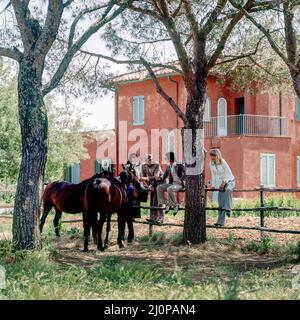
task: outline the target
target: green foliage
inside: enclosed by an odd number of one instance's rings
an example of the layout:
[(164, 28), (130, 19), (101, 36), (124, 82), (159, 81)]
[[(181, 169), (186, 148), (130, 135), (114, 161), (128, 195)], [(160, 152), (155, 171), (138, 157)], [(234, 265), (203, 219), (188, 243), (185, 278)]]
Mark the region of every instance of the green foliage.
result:
[[(281, 195), (279, 196), (269, 196), (264, 199), (264, 203), (265, 207), (286, 207), (300, 209), (300, 199), (293, 195)], [(233, 209), (241, 209), (256, 208), (260, 207), (260, 201), (257, 197), (256, 199), (241, 199), (237, 201), (233, 201)], [(277, 210), (275, 211), (265, 211), (264, 214), (265, 216), (274, 217), (283, 217), (296, 216), (300, 216), (300, 212), (292, 211)], [(231, 216), (233, 217), (248, 216), (246, 215), (255, 216), (259, 216), (261, 212), (257, 211), (232, 211)], [(217, 216), (217, 211), (208, 211), (209, 216)], [(207, 207), (217, 207), (217, 203), (209, 202)]]
[(13, 192), (0, 192), (0, 203), (13, 204), (15, 196), (15, 193)]
[(239, 300), (238, 282), (237, 279), (235, 279), (226, 284), (226, 286), (222, 289), (224, 290), (218, 290), (220, 300)]
[[(180, 263), (173, 266), (163, 267), (159, 254), (156, 259), (157, 248), (152, 249), (152, 262), (139, 259), (127, 254), (123, 257), (112, 251), (110, 256), (91, 252), (77, 259), (78, 263), (72, 257), (71, 262), (65, 257), (61, 257), (59, 250), (48, 242), (41, 251), (17, 251), (9, 241), (0, 241), (0, 264), (6, 268), (6, 289), (0, 290), (0, 299), (114, 299), (167, 299), (226, 299), (230, 300), (247, 299), (299, 299), (299, 292), (291, 289), (291, 282), (292, 276), (290, 269), (294, 266), (280, 260), (281, 267), (274, 267), (270, 269), (268, 267), (246, 268), (244, 263), (239, 265), (237, 261), (222, 263), (210, 256), (208, 261), (195, 261), (196, 265), (186, 264), (184, 269)], [(212, 272), (210, 277), (204, 277), (210, 267)], [(204, 276), (203, 280), (199, 281), (194, 278), (199, 279), (199, 275)], [(78, 258), (78, 252), (74, 251), (74, 258)], [(89, 264), (79, 263), (83, 260)], [(246, 256), (249, 258), (249, 251)], [(172, 255), (176, 254), (172, 250)]]
[(45, 181), (56, 180), (61, 178), (64, 167), (70, 165), (83, 159), (88, 159), (87, 149), (84, 146), (84, 142), (89, 139), (91, 135), (84, 138), (81, 132), (83, 128), (83, 124), (82, 119), (84, 116), (81, 110), (79, 111), (67, 101), (61, 104), (55, 103), (51, 100), (47, 99), (46, 104), (48, 112), (49, 126), (49, 148), (45, 174)]
[(288, 260), (292, 260), (300, 258), (299, 257), (299, 242), (298, 244), (292, 243), (287, 243), (281, 244), (274, 242), (273, 238), (267, 235), (265, 235), (262, 241), (251, 241), (245, 248), (241, 248), (243, 252), (249, 251), (253, 251), (258, 253), (259, 254), (271, 254), (277, 256), (284, 257)]
[[(83, 123), (82, 121), (83, 115), (82, 111), (78, 111), (67, 101), (59, 103), (48, 97), (45, 101), (48, 113), (49, 129), (49, 148), (45, 174), (45, 181), (60, 179), (62, 175), (64, 166), (68, 166), (75, 162), (88, 158), (87, 150), (84, 146), (84, 142), (92, 137), (87, 135), (84, 139), (81, 132), (83, 129)], [(1, 70), (7, 80), (6, 84), (0, 82), (0, 181), (7, 179), (12, 182), (16, 182), (18, 173), (21, 156), (21, 138), (18, 120), (18, 108), (17, 87), (15, 78), (9, 79), (8, 73), (12, 71), (10, 67), (6, 70)]]
[[(21, 157), (20, 132), (18, 120), (17, 103), (18, 103), (16, 87), (16, 82), (9, 80), (8, 82), (1, 84), (0, 82), (0, 181), (7, 178), (11, 181), (15, 181), (17, 177), (18, 173), (18, 169)], [(1, 74), (1, 68), (0, 71)]]
[(82, 237), (81, 232), (81, 230), (77, 227), (72, 227), (72, 228), (67, 230), (67, 233), (72, 237), (70, 237), (71, 239), (80, 238)]
[(252, 244), (251, 242), (248, 248), (253, 251), (257, 252), (259, 254), (265, 254), (270, 252), (273, 244), (272, 238), (266, 235), (265, 235), (262, 240), (263, 241), (258, 242), (254, 242), (253, 240)]
[(157, 290), (177, 290), (183, 286), (192, 285), (190, 281), (186, 278), (184, 274), (176, 272), (165, 272), (159, 267), (154, 267), (148, 263), (129, 261), (125, 261), (118, 257), (107, 257), (95, 267), (90, 269), (85, 269), (79, 266), (64, 267), (55, 261), (59, 256), (56, 250), (50, 247), (46, 247), (40, 251), (16, 251), (8, 241), (0, 241), (0, 262), (6, 269), (6, 289), (0, 291), (0, 299), (95, 299), (111, 297), (122, 299), (132, 291), (132, 293), (147, 295), (146, 290), (153, 288)]

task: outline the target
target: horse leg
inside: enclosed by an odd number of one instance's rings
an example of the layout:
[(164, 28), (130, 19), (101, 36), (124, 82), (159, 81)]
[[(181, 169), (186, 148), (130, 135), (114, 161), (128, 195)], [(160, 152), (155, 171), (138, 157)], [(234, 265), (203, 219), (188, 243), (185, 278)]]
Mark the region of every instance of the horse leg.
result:
[(102, 241), (102, 231), (104, 223), (106, 219), (106, 215), (101, 213), (100, 214), (100, 218), (97, 225), (98, 235), (98, 242), (97, 249), (103, 251), (104, 251), (104, 249)]
[(106, 232), (106, 236), (104, 244), (104, 247), (105, 249), (108, 248), (108, 241), (110, 229), (111, 218), (111, 214), (110, 213), (107, 217), (107, 223)]
[(117, 243), (118, 241), (119, 248), (123, 248), (124, 246), (122, 241), (124, 237), (125, 233), (125, 224), (124, 213), (118, 213), (118, 238)]
[(98, 243), (97, 238), (98, 238), (97, 235), (97, 223), (98, 213), (94, 214), (96, 215), (93, 215), (92, 227), (92, 231), (93, 239), (95, 246)]
[(52, 203), (45, 203), (44, 206), (43, 214), (40, 220), (40, 231), (42, 234), (42, 230), (47, 217), (49, 213), (53, 206)]
[(88, 244), (89, 240), (90, 230), (91, 225), (89, 216), (92, 214), (91, 212), (89, 213), (84, 213), (84, 248), (83, 250), (84, 252), (88, 252)]
[(53, 222), (56, 236), (59, 237), (60, 237), (60, 232), (59, 234), (60, 228), (60, 226), (59, 225), (62, 214), (62, 211), (61, 211), (56, 208), (55, 209), (56, 211), (55, 216)]
[(128, 229), (128, 243), (131, 243), (134, 238), (134, 232), (133, 223), (133, 219), (132, 217), (128, 217), (127, 221)]

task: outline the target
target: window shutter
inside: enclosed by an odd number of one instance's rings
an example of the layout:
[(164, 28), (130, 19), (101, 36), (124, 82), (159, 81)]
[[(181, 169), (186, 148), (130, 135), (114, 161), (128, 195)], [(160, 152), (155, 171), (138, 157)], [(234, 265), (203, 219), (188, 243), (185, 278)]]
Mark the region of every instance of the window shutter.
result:
[(72, 168), (71, 166), (67, 166), (66, 168), (65, 166), (64, 173), (64, 180), (71, 183), (72, 181)]
[(210, 122), (211, 114), (211, 101), (209, 97), (207, 97), (205, 105), (205, 108), (203, 117), (203, 121)]
[(300, 121), (300, 101), (299, 97), (296, 97), (295, 102), (295, 107), (296, 111), (295, 109), (296, 115), (296, 120)]
[(267, 186), (268, 182), (268, 178), (267, 163), (267, 156), (265, 155), (261, 155), (261, 159), (260, 164), (261, 180), (260, 184), (264, 186)]
[(265, 186), (266, 187), (275, 187), (276, 183), (276, 158), (274, 154), (261, 154), (260, 168), (261, 176), (261, 185)]
[(72, 174), (71, 175), (71, 179), (72, 183), (79, 183), (80, 181), (80, 164), (78, 163), (74, 163), (76, 164), (72, 165), (71, 170)]
[(133, 124), (138, 124), (139, 118), (139, 101), (138, 97), (133, 97)]
[(268, 160), (268, 185), (271, 186), (275, 186), (275, 155), (269, 155)]
[(144, 123), (144, 96), (134, 96), (133, 99), (133, 124), (136, 125), (143, 125)]
[(144, 124), (144, 97), (142, 96), (140, 97), (139, 98), (139, 124)]
[(101, 173), (101, 164), (99, 160), (95, 160), (94, 163), (94, 173), (97, 174)]
[(69, 167), (65, 167), (64, 170), (64, 181), (69, 181)]

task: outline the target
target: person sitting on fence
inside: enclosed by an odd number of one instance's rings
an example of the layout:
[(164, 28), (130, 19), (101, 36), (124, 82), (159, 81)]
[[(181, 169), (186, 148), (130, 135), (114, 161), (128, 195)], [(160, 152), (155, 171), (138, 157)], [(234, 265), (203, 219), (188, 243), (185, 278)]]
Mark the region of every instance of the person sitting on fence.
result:
[[(157, 194), (159, 206), (164, 207), (166, 204), (165, 210), (166, 214), (170, 209), (174, 209), (174, 215), (176, 215), (179, 209), (179, 205), (177, 202), (176, 195), (175, 193), (184, 188), (185, 169), (183, 164), (176, 162), (175, 156), (174, 152), (168, 152), (166, 155), (166, 160), (170, 162), (167, 166), (166, 170), (163, 175), (162, 180), (163, 181), (167, 178), (169, 179), (169, 183), (159, 185), (157, 188)], [(166, 200), (164, 192), (167, 191), (168, 195), (168, 201)]]
[(211, 160), (209, 164), (211, 172), (212, 186), (211, 188), (214, 189), (216, 184), (216, 176), (222, 181), (219, 189), (225, 191), (219, 191), (218, 196), (219, 213), (217, 221), (214, 226), (224, 226), (226, 214), (229, 216), (232, 209), (232, 191), (235, 186), (235, 179), (229, 166), (225, 160), (222, 155), (219, 149), (211, 149), (209, 153)]
[[(141, 168), (141, 176), (140, 180), (141, 180), (144, 187), (150, 191), (150, 206), (158, 207), (158, 202), (156, 188), (162, 182), (159, 182), (163, 173), (160, 164), (154, 161), (152, 154), (147, 154), (145, 161)], [(157, 223), (163, 219), (163, 214), (162, 210), (156, 209), (150, 209), (150, 219), (146, 219), (147, 221)]]

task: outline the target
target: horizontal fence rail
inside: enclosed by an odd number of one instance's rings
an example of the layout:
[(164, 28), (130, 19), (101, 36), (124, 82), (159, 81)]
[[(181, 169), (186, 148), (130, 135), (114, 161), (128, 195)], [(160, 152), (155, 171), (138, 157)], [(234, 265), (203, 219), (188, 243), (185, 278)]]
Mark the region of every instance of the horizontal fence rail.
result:
[[(232, 209), (232, 211), (240, 211), (251, 212), (260, 211), (260, 227), (244, 226), (222, 226), (206, 225), (207, 228), (225, 229), (240, 230), (253, 230), (260, 231), (260, 239), (263, 240), (265, 232), (277, 233), (294, 234), (300, 234), (300, 230), (282, 230), (271, 228), (266, 228), (264, 225), (264, 215), (266, 211), (291, 211), (300, 212), (300, 208), (286, 207), (280, 207), (276, 206), (268, 207), (265, 206), (264, 199), (265, 193), (279, 192), (284, 193), (293, 193), (300, 192), (300, 188), (298, 189), (293, 188), (289, 189), (277, 188), (268, 188), (258, 187), (260, 188), (248, 189), (236, 189), (232, 192), (259, 192), (260, 196), (260, 206), (253, 208)], [(155, 222), (141, 221), (135, 220), (134, 223), (141, 224), (149, 225), (149, 236), (152, 236), (153, 230), (153, 226), (167, 226), (184, 227), (184, 225), (179, 223), (168, 223), (156, 224)], [(165, 210), (165, 208), (154, 206), (136, 206), (136, 208), (146, 209)], [(207, 196), (208, 192), (213, 192), (217, 191), (222, 192), (222, 189), (205, 188), (205, 203), (207, 203)], [(82, 219), (70, 219), (66, 220), (62, 220), (62, 223), (73, 223), (82, 222)], [(217, 207), (209, 207), (205, 206), (205, 211), (217, 211), (221, 209)], [(12, 215), (5, 215), (1, 214), (0, 218), (8, 219), (12, 219)], [(13, 205), (4, 205), (0, 207), (1, 208), (13, 208)], [(178, 209), (185, 212), (185, 208), (181, 207)], [(117, 220), (112, 220), (112, 222), (117, 222)]]
[(246, 114), (244, 115), (236, 115), (222, 116), (212, 117), (207, 121), (204, 122), (204, 133), (205, 137), (223, 136), (242, 135), (253, 136), (288, 137), (288, 118), (284, 117), (270, 116), (256, 115), (252, 115)]
[[(283, 230), (268, 228), (255, 227), (245, 226), (229, 226), (217, 227), (213, 225), (206, 225), (207, 228), (223, 229), (248, 230), (253, 230), (277, 233), (294, 234), (300, 234), (300, 230)], [(134, 223), (139, 224), (143, 224), (151, 226), (155, 225), (156, 226), (160, 227), (167, 226), (182, 227), (185, 225), (178, 223), (167, 223), (157, 224), (150, 222), (135, 220)], [(67, 220), (63, 220), (60, 222), (66, 224), (71, 223), (76, 223), (83, 222), (83, 220), (81, 219), (69, 219)], [(8, 215), (1, 215), (0, 218), (3, 219), (12, 219), (12, 216)], [(113, 219), (110, 221), (113, 222), (117, 223), (117, 220)]]

